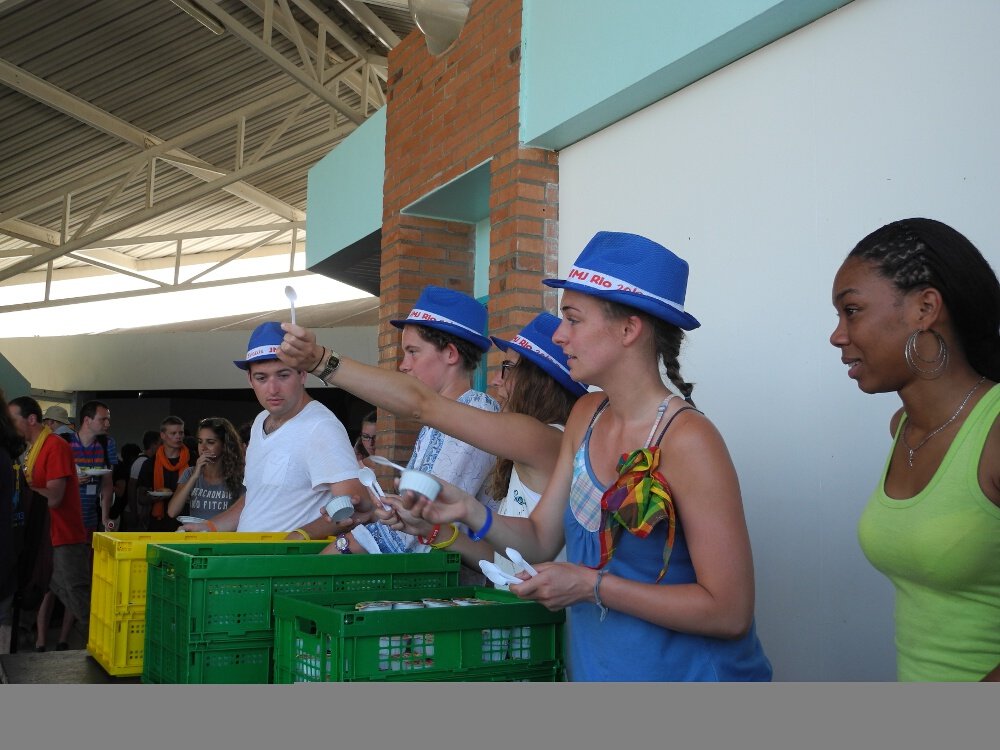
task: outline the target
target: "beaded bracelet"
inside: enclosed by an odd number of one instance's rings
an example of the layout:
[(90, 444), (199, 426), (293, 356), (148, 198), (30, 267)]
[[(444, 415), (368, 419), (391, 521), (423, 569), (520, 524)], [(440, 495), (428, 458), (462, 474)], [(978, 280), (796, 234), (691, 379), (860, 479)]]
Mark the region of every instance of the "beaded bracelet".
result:
[(487, 513), (486, 520), (480, 530), (474, 534), (470, 528), (468, 531), (468, 536), (474, 541), (480, 541), (486, 536), (492, 524), (493, 518), (493, 513), (491, 508), (487, 505), (485, 506)]
[(417, 538), (420, 543), (426, 545), (433, 545), (439, 535), (441, 528), (441, 524), (436, 524), (433, 528), (430, 535), (426, 538), (417, 534)]
[(595, 603), (599, 608), (601, 612), (599, 620), (603, 622), (608, 612), (608, 607), (604, 605), (600, 598), (599, 591), (600, 584), (604, 575), (608, 572), (606, 568), (598, 571), (594, 587), (594, 597)]
[(442, 542), (429, 545), (433, 548), (438, 550), (447, 548), (456, 541), (460, 533), (457, 525), (453, 524), (449, 524), (452, 528), (453, 532), (450, 538)]

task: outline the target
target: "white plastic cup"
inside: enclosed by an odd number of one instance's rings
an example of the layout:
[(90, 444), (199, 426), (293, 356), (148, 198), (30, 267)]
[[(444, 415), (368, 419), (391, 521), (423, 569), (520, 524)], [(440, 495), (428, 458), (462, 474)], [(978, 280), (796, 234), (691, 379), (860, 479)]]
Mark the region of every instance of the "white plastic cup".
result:
[(441, 488), (441, 486), (436, 479), (427, 473), (412, 469), (407, 469), (402, 472), (399, 482), (398, 488), (401, 493), (406, 490), (425, 496), (430, 501), (435, 500)]
[(344, 521), (351, 517), (354, 511), (354, 507), (350, 496), (342, 495), (340, 496), (334, 496), (326, 505), (326, 510), (330, 518), (334, 521)]

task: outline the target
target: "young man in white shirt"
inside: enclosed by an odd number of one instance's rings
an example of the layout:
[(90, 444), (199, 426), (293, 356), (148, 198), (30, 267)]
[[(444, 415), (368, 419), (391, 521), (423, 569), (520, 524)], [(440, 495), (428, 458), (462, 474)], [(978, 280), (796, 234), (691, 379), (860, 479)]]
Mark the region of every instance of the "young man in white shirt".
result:
[[(303, 539), (322, 539), (346, 532), (356, 524), (369, 521), (372, 516), (371, 498), (358, 479), (358, 466), (346, 429), (330, 410), (310, 397), (305, 388), (306, 373), (281, 362), (275, 355), (284, 335), (278, 322), (267, 322), (257, 327), (251, 335), (246, 358), (233, 363), (248, 372), (248, 381), (264, 410), (254, 420), (246, 456), (245, 478), (246, 494), (209, 522), (184, 525), (186, 530), (251, 531), (288, 531)], [(352, 518), (339, 522), (332, 521), (323, 509), (329, 500), (338, 495), (351, 497), (355, 510)]]

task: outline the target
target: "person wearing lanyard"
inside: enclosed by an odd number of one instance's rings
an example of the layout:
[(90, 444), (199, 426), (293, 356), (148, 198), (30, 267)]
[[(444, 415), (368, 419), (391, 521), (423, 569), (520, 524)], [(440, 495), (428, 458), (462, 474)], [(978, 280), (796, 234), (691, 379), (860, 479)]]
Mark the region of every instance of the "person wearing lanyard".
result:
[(89, 401), (81, 407), (79, 415), (80, 430), (67, 436), (79, 472), (90, 470), (105, 470), (104, 474), (80, 477), (82, 512), (85, 527), (89, 539), (102, 528), (113, 532), (116, 523), (109, 516), (114, 496), (112, 471), (118, 460), (115, 440), (108, 435), (111, 423), (110, 409), (101, 401)]

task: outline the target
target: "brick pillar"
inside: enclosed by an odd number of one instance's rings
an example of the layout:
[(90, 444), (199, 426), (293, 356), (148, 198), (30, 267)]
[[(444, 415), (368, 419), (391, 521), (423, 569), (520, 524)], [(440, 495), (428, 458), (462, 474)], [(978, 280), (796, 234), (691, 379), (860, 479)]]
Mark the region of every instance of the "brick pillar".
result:
[[(389, 53), (379, 338), (379, 365), (395, 369), (400, 358), (399, 332), (387, 322), (406, 316), (425, 284), (434, 284), (472, 293), (475, 238), (473, 225), (402, 215), (403, 208), (490, 159), (490, 332), (508, 337), (542, 309), (555, 312), (555, 292), (541, 285), (541, 279), (556, 274), (558, 181), (557, 154), (518, 144), (522, 6), (520, 0), (474, 0), (465, 28), (453, 49), (440, 58), (429, 56), (422, 34), (417, 29)], [(380, 412), (380, 443), (397, 462), (408, 458), (419, 425)], [(495, 367), (501, 357), (494, 351), (488, 361)]]

